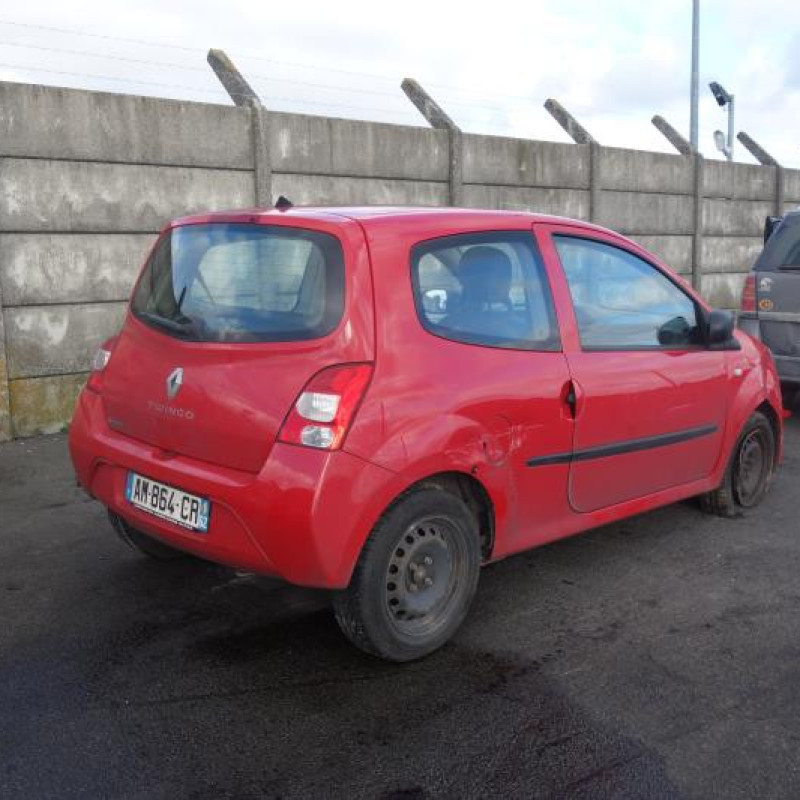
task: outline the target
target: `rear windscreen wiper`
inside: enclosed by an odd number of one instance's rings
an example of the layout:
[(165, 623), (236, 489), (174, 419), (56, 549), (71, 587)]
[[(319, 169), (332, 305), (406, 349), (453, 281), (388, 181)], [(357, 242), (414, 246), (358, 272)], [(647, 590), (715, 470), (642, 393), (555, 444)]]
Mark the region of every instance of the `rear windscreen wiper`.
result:
[(195, 321), (185, 316), (182, 321), (171, 319), (145, 311), (138, 311), (137, 316), (153, 324), (184, 336), (198, 334), (198, 327)]

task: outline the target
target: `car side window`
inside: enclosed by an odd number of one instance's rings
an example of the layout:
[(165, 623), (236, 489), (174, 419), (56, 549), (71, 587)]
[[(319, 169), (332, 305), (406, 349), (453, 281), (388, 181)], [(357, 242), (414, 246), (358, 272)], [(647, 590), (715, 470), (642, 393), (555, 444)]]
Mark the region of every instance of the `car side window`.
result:
[(437, 336), (469, 344), (525, 350), (559, 350), (560, 342), (549, 286), (532, 234), (520, 231), (497, 232), (449, 236), (422, 243), (413, 248), (411, 257), (413, 290), (417, 311), (423, 327)]
[(594, 240), (558, 235), (553, 237), (570, 290), (583, 349), (608, 350), (652, 348), (681, 348), (703, 343), (694, 301), (654, 266), (625, 250)]

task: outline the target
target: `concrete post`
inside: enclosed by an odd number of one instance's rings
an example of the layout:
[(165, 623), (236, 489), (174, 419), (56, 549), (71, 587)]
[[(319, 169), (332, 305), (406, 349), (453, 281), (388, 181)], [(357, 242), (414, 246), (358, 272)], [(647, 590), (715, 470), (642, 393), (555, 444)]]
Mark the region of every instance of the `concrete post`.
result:
[(12, 435), (11, 413), (5, 338), (2, 296), (2, 288), (0, 285), (0, 441), (6, 441), (11, 439)]
[(737, 138), (756, 159), (761, 165), (775, 166), (779, 166), (779, 162), (759, 144), (746, 133), (742, 131), (738, 134)]
[(693, 183), (694, 205), (692, 251), (692, 275), (691, 279), (692, 285), (698, 291), (702, 291), (702, 279), (703, 275), (702, 260), (703, 230), (703, 189), (704, 157), (699, 153), (694, 154), (694, 179)]
[(695, 149), (690, 142), (683, 137), (665, 118), (660, 115), (656, 115), (652, 117), (651, 122), (665, 137), (681, 155), (688, 156), (695, 154)]
[(209, 49), (207, 56), (207, 61), (236, 106), (250, 108), (254, 166), (255, 202), (257, 206), (265, 207), (272, 205), (272, 175), (269, 142), (268, 111), (263, 105), (259, 97), (224, 51), (219, 49)]
[(589, 168), (590, 172), (589, 181), (589, 221), (594, 222), (598, 221), (602, 190), (600, 176), (600, 164), (601, 150), (600, 146), (596, 141), (592, 140), (589, 144)]
[(545, 109), (550, 113), (572, 139), (577, 144), (589, 144), (596, 141), (589, 133), (557, 100), (550, 98), (544, 104)]
[(785, 184), (784, 169), (776, 159), (762, 147), (762, 146), (746, 133), (742, 131), (736, 137), (742, 144), (756, 159), (761, 164), (767, 166), (771, 166), (775, 168), (775, 179), (774, 212), (775, 216), (783, 216), (785, 200), (784, 199), (784, 188)]
[(269, 111), (260, 104), (250, 103), (254, 167), (255, 201), (257, 206), (262, 207), (272, 206), (272, 177), (270, 143), (268, 120)]
[(219, 49), (209, 49), (207, 56), (207, 61), (236, 106), (247, 106), (249, 101), (261, 106), (261, 100), (224, 51)]
[(433, 128), (448, 131), (449, 166), (448, 170), (449, 190), (449, 206), (459, 206), (463, 204), (463, 134), (461, 130), (439, 105), (423, 88), (418, 82), (407, 77), (401, 84), (401, 88), (409, 99)]
[(785, 204), (785, 169), (780, 165), (776, 163), (775, 170), (775, 196), (774, 200), (775, 208), (775, 216), (783, 216)]

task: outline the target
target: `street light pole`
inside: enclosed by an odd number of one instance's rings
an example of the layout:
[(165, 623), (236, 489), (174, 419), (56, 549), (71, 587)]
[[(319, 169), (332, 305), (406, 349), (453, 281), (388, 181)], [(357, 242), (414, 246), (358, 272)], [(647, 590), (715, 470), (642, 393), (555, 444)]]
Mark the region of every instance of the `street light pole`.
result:
[(733, 161), (734, 137), (734, 95), (729, 93), (718, 82), (714, 81), (708, 84), (717, 103), (721, 107), (726, 107), (728, 126), (727, 139), (721, 131), (715, 131), (714, 137), (717, 148), (723, 153), (728, 161)]
[(694, 149), (698, 150), (698, 114), (699, 90), (699, 0), (693, 0), (692, 19), (692, 38), (690, 104), (690, 143)]
[(727, 157), (728, 161), (733, 161), (734, 149), (734, 117), (735, 99), (734, 95), (730, 95), (729, 100), (727, 105), (728, 121), (727, 148)]

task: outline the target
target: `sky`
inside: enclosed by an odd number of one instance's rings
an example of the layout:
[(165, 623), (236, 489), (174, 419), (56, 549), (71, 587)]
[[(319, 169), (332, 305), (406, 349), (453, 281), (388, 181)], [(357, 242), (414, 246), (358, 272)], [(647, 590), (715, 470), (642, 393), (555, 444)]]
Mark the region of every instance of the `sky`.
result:
[[(559, 100), (602, 145), (671, 152), (672, 148), (649, 120), (660, 113), (688, 139), (692, 0), (595, 0), (458, 3), (410, 0), (396, 4), (355, 0), (285, 2), (125, 0), (39, 0), (29, 6), (7, 4), (0, 13), (0, 79), (220, 103), (231, 103), (204, 59), (209, 47), (224, 49), (269, 107), (276, 110), (418, 125), (426, 124), (398, 87), (405, 76), (417, 79), (464, 131), (558, 141), (570, 140), (542, 106), (549, 96)], [(727, 130), (726, 110), (717, 106), (707, 86), (714, 79), (735, 96), (735, 130), (747, 132), (785, 166), (800, 167), (800, 12), (796, 0), (700, 0), (700, 149), (707, 158), (721, 158), (713, 143), (713, 130)], [(736, 141), (735, 160), (755, 161)]]

